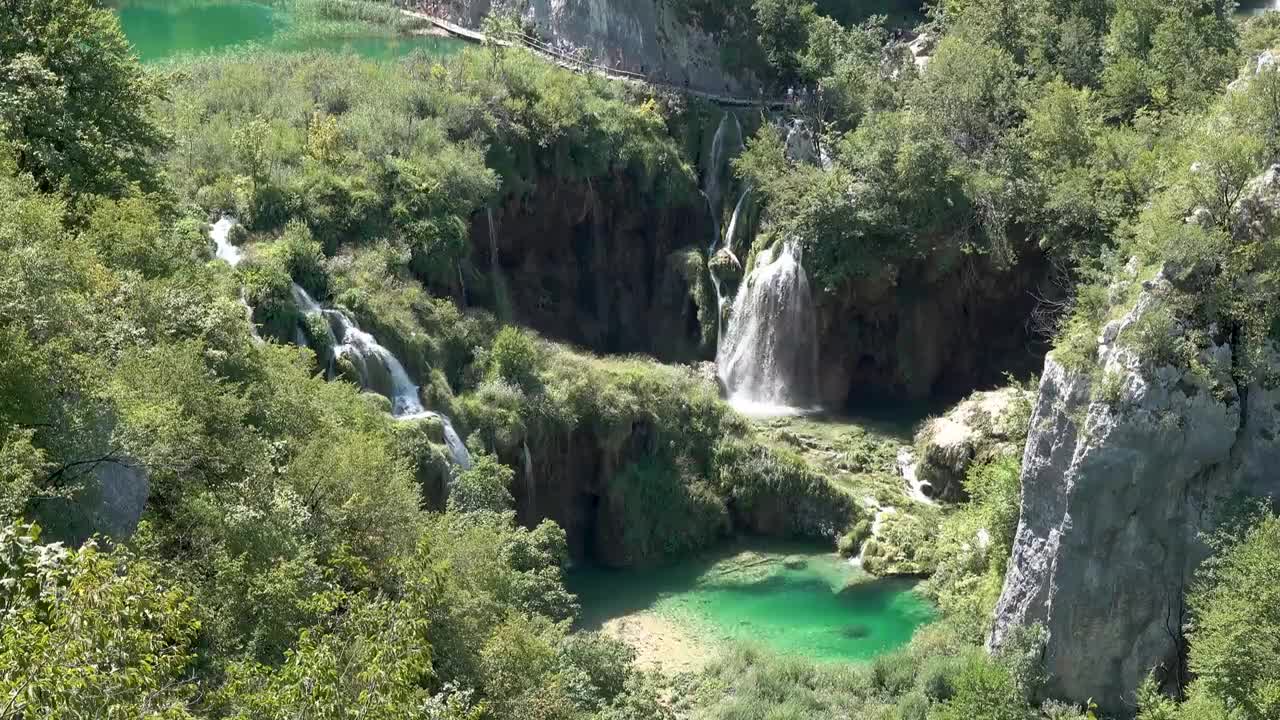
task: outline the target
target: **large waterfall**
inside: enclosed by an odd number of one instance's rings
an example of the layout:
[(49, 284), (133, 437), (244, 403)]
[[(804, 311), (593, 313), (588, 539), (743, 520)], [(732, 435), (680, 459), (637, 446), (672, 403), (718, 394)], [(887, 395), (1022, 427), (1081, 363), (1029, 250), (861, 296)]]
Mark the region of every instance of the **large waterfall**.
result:
[(782, 414), (800, 412), (811, 408), (817, 400), (818, 353), (815, 311), (808, 279), (800, 260), (798, 242), (787, 241), (761, 253), (754, 269), (744, 281), (733, 303), (727, 334), (721, 341), (718, 356), (718, 373), (728, 392), (731, 404), (750, 414)]

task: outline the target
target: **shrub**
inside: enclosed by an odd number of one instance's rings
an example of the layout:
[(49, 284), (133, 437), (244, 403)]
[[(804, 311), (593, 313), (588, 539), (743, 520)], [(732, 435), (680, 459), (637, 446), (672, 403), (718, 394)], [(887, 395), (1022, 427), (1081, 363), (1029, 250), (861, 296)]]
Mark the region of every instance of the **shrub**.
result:
[(838, 550), (844, 557), (852, 557), (858, 555), (865, 541), (871, 537), (872, 522), (865, 518), (856, 522), (851, 530), (840, 538), (838, 545)]
[(536, 393), (541, 387), (540, 369), (542, 365), (542, 357), (531, 337), (515, 327), (507, 326), (500, 331), (494, 340), (489, 357), (489, 377), (508, 382), (522, 389), (527, 393)]
[(514, 507), (514, 500), (509, 490), (514, 473), (512, 469), (500, 463), (494, 455), (481, 453), (473, 456), (471, 468), (460, 473), (450, 486), (447, 503), (450, 511), (462, 513), (487, 511), (498, 512), (509, 510)]

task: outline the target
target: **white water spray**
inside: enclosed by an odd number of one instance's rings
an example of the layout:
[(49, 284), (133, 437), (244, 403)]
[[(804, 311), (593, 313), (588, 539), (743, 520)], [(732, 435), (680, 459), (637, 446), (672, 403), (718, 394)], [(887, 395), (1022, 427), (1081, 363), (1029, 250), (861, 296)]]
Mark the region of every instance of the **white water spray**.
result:
[[(331, 375), (337, 359), (346, 360), (355, 370), (362, 389), (379, 393), (392, 401), (392, 415), (398, 419), (405, 420), (433, 417), (440, 421), (443, 427), (445, 441), (454, 463), (466, 469), (471, 467), (471, 457), (448, 417), (425, 409), (419, 398), (419, 388), (411, 379), (400, 361), (370, 334), (364, 331), (348, 316), (340, 310), (322, 307), (300, 286), (294, 283), (291, 290), (296, 303), (305, 315), (324, 318), (324, 325), (332, 351), (326, 362)], [(299, 328), (298, 339), (305, 340), (305, 334)]]
[(722, 341), (718, 358), (718, 373), (728, 392), (731, 405), (748, 414), (793, 414), (810, 411), (817, 399), (818, 361), (816, 319), (810, 286), (800, 258), (798, 242), (787, 241), (763, 253), (757, 260), (756, 268), (744, 281), (735, 299), (727, 333)]
[(232, 217), (224, 215), (211, 227), (210, 236), (216, 247), (215, 256), (233, 267), (237, 266), (243, 258), (242, 250), (230, 242), (229, 236), (233, 228), (237, 225), (237, 221)]

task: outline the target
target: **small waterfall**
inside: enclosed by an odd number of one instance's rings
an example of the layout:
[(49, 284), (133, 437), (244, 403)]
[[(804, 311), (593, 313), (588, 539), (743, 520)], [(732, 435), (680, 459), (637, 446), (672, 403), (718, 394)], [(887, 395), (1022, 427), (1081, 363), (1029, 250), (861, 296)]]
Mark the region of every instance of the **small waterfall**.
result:
[(491, 271), (495, 276), (498, 271), (498, 257), (497, 236), (495, 224), (491, 208), (486, 208), (486, 212), (490, 243), (491, 263)]
[(722, 207), (722, 177), (726, 172), (726, 166), (730, 128), (734, 128), (737, 150), (744, 148), (743, 133), (740, 122), (734, 112), (726, 111), (722, 117), (713, 138), (708, 168), (704, 178), (703, 193), (707, 198), (713, 217), (717, 218), (717, 227)]
[[(370, 334), (360, 329), (352, 319), (340, 310), (322, 307), (298, 284), (294, 283), (291, 288), (296, 305), (308, 317), (322, 317), (332, 352), (327, 361), (329, 375), (333, 375), (336, 359), (344, 359), (354, 367), (362, 389), (379, 393), (392, 401), (392, 415), (397, 419), (408, 420), (432, 417), (440, 421), (443, 427), (445, 441), (454, 463), (466, 470), (471, 467), (471, 459), (467, 448), (448, 417), (442, 414), (426, 410), (419, 399), (419, 388), (411, 379), (400, 361)], [(301, 345), (307, 344), (304, 331), (299, 327), (296, 334)]]
[(251, 335), (254, 341), (259, 343), (264, 342), (253, 319), (253, 310), (245, 298), (242, 291), (239, 302), (243, 309), (245, 317), (250, 329)]
[(713, 138), (708, 168), (704, 180), (704, 194), (707, 198), (713, 216), (719, 218), (721, 199), (721, 176), (724, 168), (725, 140), (732, 113), (726, 111), (722, 117)]
[(730, 222), (724, 236), (723, 244), (732, 254), (734, 251), (735, 243), (739, 230), (739, 226), (748, 203), (749, 198), (752, 192), (752, 188), (748, 185), (744, 190), (738, 202), (735, 206)]
[(718, 372), (728, 391), (730, 403), (749, 414), (790, 414), (811, 407), (817, 397), (818, 364), (816, 318), (809, 281), (799, 258), (800, 251), (797, 241), (786, 241), (757, 259), (757, 266), (745, 280), (734, 301), (727, 336), (723, 338), (718, 355)]
[(238, 223), (235, 219), (224, 214), (212, 227), (210, 235), (216, 247), (215, 256), (233, 267), (237, 266), (243, 258), (242, 250), (230, 242), (229, 237), (232, 230)]
[(527, 505), (531, 508), (536, 507), (535, 502), (536, 498), (535, 491), (536, 489), (531, 454), (526, 440), (522, 445), (522, 462), (526, 488), (526, 499)]
[(450, 454), (453, 463), (464, 470), (472, 468), (472, 460), (468, 450), (461, 438), (456, 431), (450, 419), (445, 415), (431, 411), (425, 411), (417, 416), (408, 416), (403, 419), (415, 419), (425, 417), (432, 417), (436, 419), (442, 424), (445, 442)]

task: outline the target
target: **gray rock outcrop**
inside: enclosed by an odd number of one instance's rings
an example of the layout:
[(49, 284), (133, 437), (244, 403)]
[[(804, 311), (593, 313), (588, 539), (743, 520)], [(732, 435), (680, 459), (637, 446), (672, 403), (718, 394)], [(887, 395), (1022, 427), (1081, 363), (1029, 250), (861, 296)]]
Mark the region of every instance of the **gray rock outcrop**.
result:
[[(504, 5), (516, 9), (549, 45), (566, 52), (585, 51), (596, 62), (621, 70), (640, 73), (677, 85), (688, 83), (689, 88), (706, 92), (739, 95), (758, 92), (759, 82), (749, 73), (737, 68), (731, 74), (721, 63), (721, 44), (717, 38), (687, 24), (661, 0), (518, 0)], [(472, 28), (479, 28), (484, 17), (495, 7), (505, 4), (499, 0), (451, 0), (443, 4), (451, 20)]]
[[(1023, 458), (1020, 522), (989, 645), (998, 648), (1016, 627), (1040, 623), (1049, 632), (1044, 658), (1049, 677), (1048, 694), (1080, 703), (1091, 698), (1109, 713), (1132, 713), (1136, 686), (1152, 671), (1172, 682), (1185, 682), (1185, 591), (1209, 551), (1203, 539), (1238, 509), (1241, 498), (1280, 497), (1280, 390), (1256, 381), (1241, 381), (1242, 351), (1237, 338), (1214, 325), (1205, 327), (1196, 362), (1153, 362), (1128, 342), (1134, 328), (1168, 327), (1152, 320), (1169, 317), (1165, 300), (1174, 289), (1163, 271), (1144, 286), (1127, 315), (1104, 326), (1097, 344), (1097, 372), (1072, 372), (1051, 356), (1046, 361)], [(1183, 336), (1188, 329), (1174, 320), (1169, 334)]]

